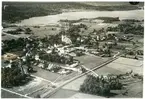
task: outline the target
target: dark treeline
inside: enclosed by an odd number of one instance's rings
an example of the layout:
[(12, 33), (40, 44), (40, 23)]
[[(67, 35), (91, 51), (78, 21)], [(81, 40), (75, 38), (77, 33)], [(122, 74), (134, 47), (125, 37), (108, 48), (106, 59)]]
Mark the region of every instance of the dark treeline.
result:
[(140, 35), (144, 35), (144, 27), (141, 25), (137, 25), (126, 23), (124, 24), (120, 24), (116, 27), (109, 27), (108, 26), (107, 31), (119, 31), (124, 33), (125, 34), (131, 34)]
[(68, 9), (66, 10), (73, 9), (81, 9), (88, 10), (86, 9), (91, 10), (100, 10), (105, 11), (105, 10), (109, 11), (118, 10), (131, 10), (138, 9), (138, 7), (136, 6), (127, 5), (111, 6), (97, 6), (89, 5), (81, 3), (69, 2), (54, 2), (56, 3), (52, 2), (47, 3), (45, 2), (41, 3), (35, 2), (28, 2), (30, 3), (26, 2), (3, 2), (2, 5), (2, 21), (11, 22), (11, 23), (25, 19), (32, 17), (39, 16), (43, 16), (48, 15), (57, 14), (62, 12), (62, 9)]
[(14, 86), (18, 86), (26, 84), (27, 82), (31, 80), (31, 79), (28, 75), (24, 74), (20, 67), (19, 66), (18, 62), (12, 62), (11, 65), (11, 69), (10, 67), (6, 68), (1, 68), (2, 72), (1, 71), (2, 77), (1, 75), (2, 81), (1, 79), (2, 87), (4, 87), (9, 88)]

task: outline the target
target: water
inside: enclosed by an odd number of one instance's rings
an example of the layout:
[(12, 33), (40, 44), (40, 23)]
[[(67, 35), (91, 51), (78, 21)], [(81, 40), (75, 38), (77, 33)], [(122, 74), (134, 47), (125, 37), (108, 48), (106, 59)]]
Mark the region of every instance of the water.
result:
[(81, 18), (89, 18), (104, 17), (118, 17), (122, 20), (123, 19), (134, 19), (143, 20), (144, 18), (144, 10), (132, 10), (128, 11), (87, 11), (71, 12), (64, 12), (60, 14), (52, 15), (37, 17), (35, 17), (23, 20), (19, 23), (16, 25), (22, 25), (20, 26), (26, 25), (30, 26), (39, 25), (53, 25), (58, 24), (58, 21), (64, 19), (73, 20), (77, 20)]

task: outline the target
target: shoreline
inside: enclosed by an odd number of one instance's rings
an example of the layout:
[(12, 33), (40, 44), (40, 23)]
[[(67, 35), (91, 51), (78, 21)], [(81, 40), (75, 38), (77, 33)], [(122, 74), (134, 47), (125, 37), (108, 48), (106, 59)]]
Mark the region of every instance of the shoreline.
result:
[[(2, 26), (5, 26), (5, 25), (9, 27), (14, 25), (14, 26), (47, 26), (47, 25), (50, 25), (53, 26), (53, 25), (58, 25), (58, 22), (63, 22), (63, 21), (65, 22), (65, 21), (68, 21), (69, 22), (69, 21), (72, 21), (73, 22), (73, 21), (76, 21), (77, 22), (77, 21), (85, 20), (86, 19), (86, 20), (95, 20), (95, 19), (100, 19), (100, 18), (116, 18), (119, 17), (119, 20), (124, 20), (124, 19), (134, 19), (134, 20), (140, 20), (141, 21), (142, 19), (139, 19), (138, 18), (136, 19), (136, 18), (128, 18), (126, 17), (126, 18), (124, 16), (122, 17), (122, 16), (117, 16), (114, 14), (117, 13), (117, 11), (75, 10), (75, 11), (70, 11), (70, 12), (69, 11), (66, 12), (66, 11), (63, 11), (64, 12), (58, 13), (58, 14), (53, 14), (53, 15), (46, 15), (46, 16), (36, 16), (36, 17), (31, 17), (32, 18), (25, 19), (14, 23), (6, 22), (4, 21), (2, 22)], [(113, 15), (115, 16), (111, 16), (110, 17), (106, 15), (103, 15), (100, 17), (100, 16), (97, 16), (97, 14), (96, 14), (96, 18), (94, 14), (92, 17), (91, 16), (89, 16), (85, 18), (85, 17), (83, 18), (83, 17), (81, 18), (81, 16), (80, 16), (80, 18), (77, 19), (65, 18), (66, 17), (66, 15), (73, 14), (73, 13), (75, 14), (76, 13), (77, 14), (77, 13), (81, 15), (80, 13), (83, 13), (83, 14), (86, 12), (86, 15), (88, 13), (92, 14), (93, 13), (95, 14), (95, 12), (97, 12), (97, 13), (106, 13), (107, 12), (107, 13), (114, 13)], [(39, 18), (42, 19), (42, 21), (40, 23), (33, 23), (33, 24), (29, 24), (29, 25), (27, 23), (26, 24), (25, 23), (24, 24), (23, 23), (21, 24), (21, 22), (23, 22), (23, 21), (28, 21), (28, 20), (31, 20), (31, 19), (34, 20), (34, 18), (39, 19)], [(49, 22), (48, 19), (52, 18), (52, 17), (56, 17), (57, 16), (57, 17), (63, 17), (57, 20), (55, 20), (55, 18), (54, 18), (54, 21), (56, 21), (56, 22)], [(142, 11), (142, 10), (128, 10), (128, 11)], [(48, 23), (47, 23), (44, 21), (45, 17), (46, 17), (46, 21), (48, 21)], [(126, 13), (127, 12), (121, 11), (122, 13)], [(45, 23), (43, 23), (43, 20)], [(73, 15), (71, 17), (73, 17)], [(53, 19), (51, 19), (52, 21)], [(133, 13), (133, 12), (130, 12)], [(93, 12), (91, 13), (91, 12)], [(49, 17), (47, 18), (47, 17)], [(119, 11), (118, 11), (119, 12)], [(69, 17), (69, 16), (68, 16)], [(79, 16), (78, 16), (79, 17)]]

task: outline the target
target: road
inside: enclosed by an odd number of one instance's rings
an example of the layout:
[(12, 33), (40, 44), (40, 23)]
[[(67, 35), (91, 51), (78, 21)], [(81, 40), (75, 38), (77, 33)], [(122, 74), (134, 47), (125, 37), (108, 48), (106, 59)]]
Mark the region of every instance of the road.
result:
[(64, 83), (57, 87), (48, 94), (45, 96), (41, 98), (48, 98), (52, 95), (54, 94), (60, 89), (67, 84), (83, 76), (84, 76), (89, 73), (104, 66), (105, 66), (115, 60), (119, 58), (120, 54), (121, 53), (117, 53), (116, 56), (107, 61), (100, 65), (95, 67), (95, 68), (92, 69), (86, 72), (76, 76), (69, 80), (64, 82)]

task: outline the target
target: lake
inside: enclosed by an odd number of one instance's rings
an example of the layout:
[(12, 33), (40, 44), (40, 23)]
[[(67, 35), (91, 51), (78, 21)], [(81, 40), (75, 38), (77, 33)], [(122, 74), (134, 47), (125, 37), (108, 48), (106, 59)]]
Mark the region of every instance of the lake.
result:
[(72, 20), (77, 20), (83, 18), (89, 18), (104, 17), (118, 17), (122, 20), (123, 19), (134, 19), (143, 20), (144, 18), (144, 10), (131, 10), (127, 11), (87, 11), (71, 12), (64, 12), (60, 14), (52, 15), (38, 17), (34, 17), (27, 19), (23, 20), (19, 23), (16, 24), (21, 26), (25, 25), (29, 26), (42, 25), (53, 25), (58, 24), (58, 21), (61, 20), (65, 19)]

